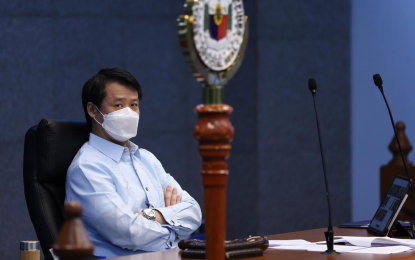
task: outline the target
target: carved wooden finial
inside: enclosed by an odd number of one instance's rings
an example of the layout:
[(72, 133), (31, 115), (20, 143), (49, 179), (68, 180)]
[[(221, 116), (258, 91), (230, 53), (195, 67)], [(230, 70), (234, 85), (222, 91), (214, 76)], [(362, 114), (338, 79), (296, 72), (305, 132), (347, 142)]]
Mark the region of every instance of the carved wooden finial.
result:
[(61, 232), (58, 238), (53, 246), (53, 250), (56, 255), (62, 260), (83, 260), (93, 255), (93, 246), (89, 239), (81, 220), (82, 208), (79, 202), (73, 201), (65, 205), (65, 209), (66, 220), (61, 230)]
[[(399, 138), (401, 145), (402, 151), (404, 155), (405, 160), (408, 166), (412, 166), (412, 162), (409, 161), (408, 156), (412, 149), (412, 146), (409, 141), (405, 133), (405, 129), (406, 127), (404, 123), (400, 121), (396, 123), (396, 126), (397, 134)], [(389, 165), (402, 166), (403, 166), (403, 164), (399, 150), (398, 144), (395, 137), (394, 136), (389, 146), (389, 150), (392, 152), (393, 156), (392, 160), (389, 163)]]

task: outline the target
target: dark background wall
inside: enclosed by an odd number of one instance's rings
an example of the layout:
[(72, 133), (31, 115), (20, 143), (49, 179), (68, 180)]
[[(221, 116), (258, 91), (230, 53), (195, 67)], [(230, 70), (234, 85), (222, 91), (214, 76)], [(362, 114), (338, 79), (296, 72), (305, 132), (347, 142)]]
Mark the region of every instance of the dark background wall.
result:
[(260, 233), (284, 232), (327, 226), (327, 203), (325, 199), (325, 191), (312, 97), (308, 89), (307, 80), (311, 77), (315, 78), (318, 84), (317, 99), (328, 174), (333, 208), (333, 221), (337, 224), (348, 220), (350, 216), (350, 152), (349, 101), (350, 45), (349, 41), (350, 3), (346, 1), (305, 1), (258, 1), (257, 52), (258, 50), (257, 81), (258, 88), (257, 95), (258, 111), (257, 115), (258, 179), (259, 195), (258, 204), (261, 215), (258, 221)]
[[(352, 52), (351, 95), (352, 157), (352, 216), (354, 220), (371, 218), (380, 203), (380, 182), (379, 166), (388, 164), (393, 155), (388, 151), (388, 146), (394, 135), (390, 122), (389, 116), (381, 94), (373, 83), (372, 74), (379, 73), (382, 77), (384, 84), (384, 91), (396, 122), (400, 120), (406, 123), (406, 135), (413, 145), (415, 141), (415, 122), (414, 118), (415, 104), (414, 100), (415, 92), (414, 84), (415, 80), (415, 53), (413, 49), (415, 45), (415, 34), (409, 32), (415, 32), (415, 19), (413, 15), (415, 8), (415, 1), (407, 0), (400, 1), (372, 0), (361, 1), (352, 0), (351, 46)], [(409, 160), (415, 162), (415, 152), (409, 153)], [(387, 15), (388, 19), (384, 19)]]
[[(25, 131), (43, 118), (83, 118), (80, 95), (83, 83), (101, 68), (112, 66), (125, 68), (136, 76), (144, 90), (144, 98), (140, 104), (141, 114), (138, 136), (133, 141), (154, 153), (173, 176), (203, 205), (200, 164), (192, 131), (197, 119), (193, 109), (201, 100), (201, 89), (187, 70), (178, 42), (176, 17), (183, 12), (183, 0), (146, 1), (113, 1), (109, 0), (79, 1), (20, 0), (16, 1), (0, 1), (0, 65), (3, 71), (0, 85), (2, 92), (0, 113), (2, 124), (0, 132), (1, 169), (0, 225), (1, 258), (18, 258), (18, 241), (36, 238), (25, 204), (22, 177), (23, 144)], [(254, 234), (270, 234), (325, 226), (327, 222), (325, 196), (312, 100), (307, 87), (308, 77), (315, 77), (319, 85), (318, 98), (329, 179), (332, 192), (334, 224), (350, 220), (350, 121), (349, 117), (350, 29), (350, 1), (299, 1), (245, 0), (245, 9), (250, 21), (250, 35), (247, 54), (239, 72), (225, 89), (225, 102), (235, 107), (231, 119), (236, 131), (229, 163), (230, 168), (227, 209), (227, 238), (234, 238)]]

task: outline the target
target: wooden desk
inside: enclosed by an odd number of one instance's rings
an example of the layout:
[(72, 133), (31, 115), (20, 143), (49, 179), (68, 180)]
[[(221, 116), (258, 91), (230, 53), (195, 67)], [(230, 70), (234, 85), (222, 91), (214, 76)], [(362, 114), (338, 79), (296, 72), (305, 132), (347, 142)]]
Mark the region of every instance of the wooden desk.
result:
[[(415, 252), (407, 252), (396, 254), (382, 255), (364, 254), (342, 253), (338, 255), (324, 255), (319, 252), (268, 249), (264, 252), (264, 256), (252, 258), (245, 258), (251, 260), (274, 260), (307, 259), (333, 259), (337, 260), (366, 259), (374, 260), (387, 259), (415, 259)], [(181, 260), (179, 253), (180, 249), (174, 249), (170, 250), (148, 253), (122, 257), (112, 258), (110, 259), (114, 260)], [(271, 235), (267, 237), (270, 239), (278, 239), (282, 240), (291, 239), (304, 239), (311, 242), (316, 242), (325, 240), (323, 232), (327, 230), (327, 228), (319, 229), (288, 233), (277, 235)], [(366, 231), (366, 229), (356, 229), (334, 228), (335, 236), (370, 236)]]

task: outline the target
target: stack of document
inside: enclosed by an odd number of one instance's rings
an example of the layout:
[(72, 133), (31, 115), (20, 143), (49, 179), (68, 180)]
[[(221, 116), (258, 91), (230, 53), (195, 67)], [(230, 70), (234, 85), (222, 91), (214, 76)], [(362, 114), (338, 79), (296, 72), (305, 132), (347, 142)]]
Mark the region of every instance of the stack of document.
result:
[[(339, 237), (333, 242), (338, 243), (345, 243), (345, 245), (334, 245), (334, 250), (340, 253), (348, 252), (349, 253), (357, 253), (380, 254), (391, 254), (414, 250), (415, 248), (415, 241), (402, 239), (379, 238), (375, 237), (345, 237)], [(313, 243), (302, 239), (296, 240), (269, 240), (269, 249), (290, 250), (302, 250), (320, 252), (327, 250), (327, 245), (323, 244), (324, 242)]]
[[(335, 243), (344, 243), (357, 246), (370, 247), (375, 247), (394, 246), (401, 245), (410, 247), (415, 249), (415, 240), (409, 239), (401, 239), (385, 237), (364, 237), (344, 236), (336, 236), (334, 242)], [(325, 243), (325, 241), (321, 241), (323, 242), (317, 242), (320, 243)]]

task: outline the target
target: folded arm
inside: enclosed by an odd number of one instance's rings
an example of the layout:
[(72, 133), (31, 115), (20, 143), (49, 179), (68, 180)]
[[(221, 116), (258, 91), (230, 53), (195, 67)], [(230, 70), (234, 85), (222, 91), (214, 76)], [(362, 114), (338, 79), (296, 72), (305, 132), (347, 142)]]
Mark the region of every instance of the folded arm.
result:
[[(201, 210), (196, 200), (191, 197), (187, 192), (183, 190), (174, 178), (169, 174), (165, 173), (163, 169), (164, 174), (163, 176), (164, 178), (162, 182), (163, 189), (165, 190), (165, 207), (158, 208), (154, 209), (161, 213), (166, 223), (167, 224), (161, 225), (173, 230), (177, 234), (180, 239), (186, 238), (192, 234), (201, 224), (202, 217)], [(180, 199), (180, 203), (173, 204), (169, 201), (176, 200), (178, 196)], [(172, 190), (170, 197), (168, 193), (169, 189)], [(173, 192), (175, 188), (177, 192)]]

